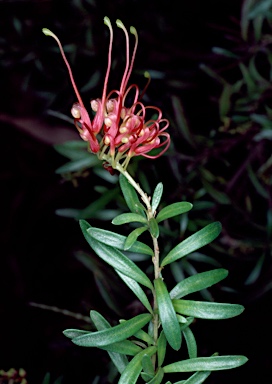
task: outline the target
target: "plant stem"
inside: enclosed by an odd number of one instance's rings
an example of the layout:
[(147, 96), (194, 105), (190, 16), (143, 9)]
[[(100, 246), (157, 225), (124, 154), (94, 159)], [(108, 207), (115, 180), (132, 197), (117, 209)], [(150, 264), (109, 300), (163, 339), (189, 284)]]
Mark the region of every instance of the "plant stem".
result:
[[(151, 199), (142, 189), (138, 183), (136, 183), (132, 176), (117, 163), (116, 169), (117, 169), (126, 177), (129, 182), (135, 189), (139, 194), (145, 205), (147, 209), (146, 214), (147, 212), (147, 219), (149, 220), (155, 217), (150, 203)], [(153, 243), (154, 254), (152, 259), (154, 267), (154, 278), (157, 279), (161, 276), (161, 269), (159, 265), (159, 249), (158, 240), (151, 234), (152, 239)], [(153, 321), (153, 339), (156, 346), (158, 338), (159, 332), (158, 333), (159, 326), (159, 318), (157, 300), (155, 291), (153, 288), (153, 298), (154, 302), (153, 307), (154, 312)], [(154, 369), (156, 368), (156, 353), (152, 357)]]

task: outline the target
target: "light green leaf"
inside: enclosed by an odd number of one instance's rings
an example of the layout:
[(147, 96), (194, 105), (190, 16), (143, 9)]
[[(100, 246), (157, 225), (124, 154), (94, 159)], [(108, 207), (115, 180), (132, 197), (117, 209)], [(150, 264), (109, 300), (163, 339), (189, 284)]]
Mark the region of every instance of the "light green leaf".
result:
[(173, 300), (173, 304), (175, 311), (183, 315), (192, 316), (197, 318), (210, 319), (225, 319), (234, 317), (240, 315), (244, 311), (244, 307), (242, 305), (236, 304), (223, 303), (207, 302), (187, 300)]
[(125, 369), (122, 374), (118, 382), (118, 384), (135, 384), (141, 372), (142, 368), (142, 359), (145, 354), (152, 356), (155, 352), (156, 354), (156, 347), (152, 346), (151, 346), (146, 348), (146, 349), (134, 356)]
[(162, 330), (158, 339), (157, 345), (158, 351), (157, 350), (158, 362), (158, 367), (161, 367), (163, 363), (165, 358), (166, 352), (167, 341), (163, 330)]
[(159, 227), (155, 218), (151, 218), (148, 222), (149, 226), (149, 230), (151, 234), (154, 238), (158, 238), (159, 236)]
[(192, 209), (193, 205), (191, 203), (185, 202), (178, 202), (169, 205), (163, 208), (158, 214), (156, 218), (157, 222), (158, 223), (169, 218), (179, 215), (183, 213), (187, 212)]
[(116, 225), (120, 225), (133, 222), (138, 222), (146, 224), (147, 223), (147, 219), (141, 215), (136, 213), (124, 213), (117, 216), (112, 220), (112, 224)]
[(125, 283), (132, 291), (141, 302), (151, 314), (153, 313), (152, 308), (147, 297), (145, 293), (138, 283), (136, 281), (129, 277), (116, 270), (117, 273), (120, 277)]
[(186, 342), (189, 356), (189, 358), (196, 358), (197, 356), (197, 346), (195, 338), (193, 333), (189, 327), (187, 327), (182, 331)]
[(168, 342), (173, 349), (179, 350), (181, 346), (181, 333), (180, 328), (175, 311), (165, 284), (164, 283), (161, 278), (159, 278), (154, 280), (154, 284), (158, 307), (160, 319), (165, 336)]
[(140, 227), (133, 230), (128, 236), (125, 242), (124, 246), (124, 250), (129, 250), (133, 245), (136, 241), (139, 236), (149, 228), (146, 226), (144, 227)]
[(216, 269), (206, 272), (198, 273), (185, 279), (180, 282), (170, 291), (170, 295), (171, 299), (178, 299), (187, 295), (207, 288), (217, 283), (227, 277), (228, 271), (222, 268), (218, 268), (220, 269)]
[[(122, 235), (109, 231), (89, 226), (88, 233), (95, 239), (105, 244), (110, 244), (111, 246), (120, 250), (125, 250), (126, 237)], [(147, 254), (148, 255), (153, 256), (154, 252), (153, 251), (150, 247), (143, 243), (142, 242), (136, 241), (130, 248), (131, 252)]]
[(217, 237), (221, 231), (221, 225), (219, 222), (215, 222), (208, 225), (189, 237), (183, 241), (170, 251), (166, 257), (162, 260), (161, 267), (162, 267), (175, 261), (189, 254), (213, 241)]
[(161, 200), (162, 195), (163, 191), (163, 185), (160, 181), (160, 183), (158, 183), (155, 189), (152, 197), (151, 204), (153, 214), (157, 209)]
[(180, 372), (206, 371), (215, 371), (235, 368), (240, 366), (246, 363), (248, 359), (244, 356), (239, 356), (232, 355), (234, 356), (224, 356), (206, 357), (202, 357), (191, 359), (184, 360), (173, 363), (168, 365), (163, 368), (165, 373)]
[(113, 327), (99, 331), (76, 337), (77, 338), (72, 339), (72, 342), (77, 345), (87, 347), (101, 347), (124, 340), (131, 336), (144, 326), (151, 320), (152, 316), (149, 314), (141, 314), (137, 316)]
[(91, 237), (88, 231), (90, 226), (86, 221), (82, 220), (80, 222), (80, 226), (85, 238), (89, 244), (99, 257), (114, 268), (119, 271), (125, 275), (146, 286), (152, 290), (153, 286), (151, 282), (145, 273), (132, 261), (126, 256), (117, 249), (105, 244), (98, 241)]
[(119, 180), (120, 186), (124, 197), (127, 204), (131, 212), (141, 214), (145, 211), (142, 205), (139, 200), (137, 193), (134, 188), (129, 182), (125, 176), (121, 174), (120, 173)]

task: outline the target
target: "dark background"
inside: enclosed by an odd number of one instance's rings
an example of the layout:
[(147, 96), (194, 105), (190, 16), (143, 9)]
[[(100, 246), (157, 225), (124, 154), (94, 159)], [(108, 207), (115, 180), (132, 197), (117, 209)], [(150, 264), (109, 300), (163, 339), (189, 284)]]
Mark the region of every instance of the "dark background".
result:
[[(152, 188), (161, 180), (165, 183), (165, 196), (170, 203), (182, 199), (194, 202), (197, 192), (206, 187), (198, 171), (204, 167), (213, 174), (234, 182), (235, 175), (238, 181), (230, 192), (231, 203), (221, 204), (214, 193), (210, 193), (208, 200), (213, 203), (213, 208), (195, 212), (191, 218), (201, 221), (217, 220), (222, 221), (224, 242), (218, 240), (219, 254), (212, 248), (209, 253), (230, 271), (226, 290), (215, 289), (212, 293), (217, 301), (242, 303), (247, 308), (239, 318), (218, 322), (198, 321), (194, 329), (199, 347), (199, 355), (209, 355), (217, 351), (221, 354), (242, 354), (249, 357), (249, 362), (237, 370), (213, 373), (206, 383), (271, 383), (271, 355), (269, 348), (271, 341), (271, 239), (264, 230), (271, 201), (258, 195), (243, 173), (236, 173), (256, 146), (256, 164), (271, 153), (271, 142), (265, 141), (260, 145), (251, 144), (250, 138), (245, 142), (234, 135), (217, 136), (221, 123), (218, 110), (220, 85), (200, 69), (200, 64), (222, 67), (230, 65), (228, 59), (222, 64), (212, 51), (212, 47), (223, 47), (230, 50), (237, 48), (241, 42), (238, 38), (242, 1), (233, 0), (149, 1), (105, 1), (11, 0), (0, 2), (1, 58), (0, 71), (1, 103), (0, 107), (1, 141), (1, 226), (0, 307), (1, 329), (0, 333), (1, 359), (0, 369), (25, 368), (29, 384), (41, 384), (46, 373), (51, 373), (51, 383), (63, 376), (63, 383), (108, 383), (108, 355), (102, 351), (75, 347), (61, 332), (67, 328), (82, 328), (90, 326), (85, 320), (72, 317), (66, 310), (88, 317), (90, 309), (99, 310), (110, 322), (116, 322), (118, 318), (137, 311), (137, 307), (118, 285), (112, 292), (121, 312), (120, 316), (106, 306), (97, 285), (97, 274), (106, 280), (112, 278), (93, 256), (98, 270), (92, 273), (76, 259), (75, 252), (90, 252), (82, 237), (76, 220), (57, 215), (55, 210), (66, 207), (83, 208), (98, 197), (93, 186), (105, 183), (90, 169), (86, 177), (78, 177), (77, 187), (54, 171), (67, 161), (52, 146), (79, 137), (72, 124), (47, 112), (54, 111), (69, 117), (75, 97), (55, 42), (41, 33), (44, 26), (54, 31), (65, 46), (84, 100), (100, 96), (106, 64), (108, 33), (102, 19), (107, 15), (113, 22), (119, 17), (127, 27), (134, 25), (139, 33), (139, 47), (134, 69), (133, 79), (143, 86), (142, 72), (147, 69), (154, 75), (147, 94), (148, 102), (160, 107), (171, 122), (170, 132), (174, 140), (169, 155), (151, 164), (149, 159), (139, 162)], [(121, 31), (115, 27), (114, 59), (110, 87), (117, 87), (124, 65), (124, 39)], [(197, 145), (191, 148), (182, 135), (177, 112), (174, 107), (173, 96), (182, 103), (185, 119)], [(251, 286), (243, 284), (263, 253), (266, 257), (259, 275)], [(250, 217), (242, 212), (245, 206), (244, 197), (248, 192), (253, 209)], [(230, 83), (236, 79), (235, 64), (228, 74)], [(253, 238), (261, 245), (258, 249), (248, 242)], [(96, 218), (94, 223), (102, 227), (108, 225)], [(219, 192), (228, 194), (227, 188), (224, 183)], [(247, 53), (250, 48), (249, 42), (243, 46)], [(271, 183), (264, 186), (270, 195)], [(49, 306), (45, 308), (37, 307), (33, 303)], [(238, 143), (230, 145), (230, 137)], [(229, 167), (223, 166), (225, 157)], [(242, 246), (234, 246), (235, 240)], [(237, 35), (237, 40), (228, 37)], [(200, 269), (210, 269), (204, 265)]]

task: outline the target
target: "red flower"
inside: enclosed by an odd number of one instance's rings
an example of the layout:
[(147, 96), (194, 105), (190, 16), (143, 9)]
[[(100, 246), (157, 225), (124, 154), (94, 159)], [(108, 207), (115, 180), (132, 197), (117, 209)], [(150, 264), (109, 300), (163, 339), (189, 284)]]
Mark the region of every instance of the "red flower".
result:
[[(169, 133), (165, 132), (169, 125), (168, 119), (162, 119), (162, 113), (159, 108), (152, 106), (145, 107), (140, 100), (145, 90), (140, 94), (138, 86), (135, 84), (128, 86), (128, 82), (131, 74), (138, 44), (138, 36), (135, 28), (131, 26), (130, 31), (135, 37), (135, 43), (131, 59), (130, 58), (129, 39), (128, 32), (121, 21), (117, 20), (117, 26), (124, 31), (126, 40), (126, 65), (119, 90), (113, 90), (107, 96), (107, 86), (110, 72), (113, 37), (113, 30), (109, 19), (105, 16), (104, 21), (109, 28), (110, 32), (110, 39), (108, 57), (108, 64), (103, 87), (102, 98), (91, 101), (91, 107), (95, 114), (92, 122), (83, 103), (75, 83), (70, 66), (65, 56), (63, 49), (59, 40), (52, 32), (47, 29), (43, 29), (44, 33), (53, 37), (57, 42), (66, 65), (68, 69), (71, 81), (78, 100), (73, 106), (71, 112), (80, 135), (82, 139), (88, 142), (90, 146), (90, 150), (94, 153), (101, 159), (105, 160), (108, 165), (115, 169), (118, 163), (125, 169), (133, 156), (141, 155), (150, 158), (156, 158), (162, 155), (168, 148), (170, 144), (170, 137)], [(161, 151), (156, 155), (149, 155), (150, 150), (161, 148)], [(131, 106), (126, 105), (127, 96), (133, 94)], [(152, 120), (147, 118), (147, 113), (152, 114)]]

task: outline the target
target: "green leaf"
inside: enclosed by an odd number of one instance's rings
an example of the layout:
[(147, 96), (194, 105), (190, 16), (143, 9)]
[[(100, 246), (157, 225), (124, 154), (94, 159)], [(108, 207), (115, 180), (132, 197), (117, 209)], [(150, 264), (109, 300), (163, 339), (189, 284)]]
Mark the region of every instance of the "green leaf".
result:
[(160, 384), (162, 382), (164, 375), (164, 370), (161, 368), (159, 368), (156, 373), (154, 377), (155, 378), (153, 378), (149, 381), (145, 384)]
[(217, 283), (227, 277), (228, 271), (222, 268), (196, 274), (185, 279), (180, 282), (170, 291), (170, 295), (171, 299), (179, 299), (187, 295), (207, 288)]
[[(195, 373), (191, 376), (185, 381), (184, 380), (183, 384), (202, 384), (211, 373), (211, 371), (204, 371), (202, 372), (200, 371)], [(177, 384), (179, 383), (174, 383)]]
[(144, 372), (150, 376), (153, 377), (155, 376), (155, 373), (152, 361), (151, 362), (151, 358), (148, 354), (144, 354), (142, 358), (142, 367)]
[[(89, 228), (87, 231), (89, 235), (100, 242), (104, 243), (105, 244), (110, 244), (111, 246), (120, 250), (125, 250), (126, 237), (122, 235), (109, 231), (89, 226)], [(147, 254), (148, 255), (153, 256), (154, 252), (153, 251), (150, 247), (143, 243), (138, 241), (136, 241), (130, 248), (131, 252)]]
[(106, 345), (107, 346), (100, 346), (99, 348), (106, 351), (110, 352), (114, 352), (119, 354), (131, 356), (134, 356), (141, 351), (142, 351), (142, 348), (139, 346), (128, 340), (124, 340), (119, 342), (118, 342)]
[(221, 225), (219, 222), (215, 222), (208, 225), (189, 237), (183, 241), (170, 251), (166, 257), (162, 260), (161, 267), (162, 267), (175, 261), (189, 254), (213, 241), (217, 237), (221, 231)]
[(173, 304), (175, 311), (183, 315), (197, 317), (195, 318), (212, 319), (224, 319), (231, 318), (237, 316), (243, 312), (244, 308), (242, 305), (236, 304), (223, 303), (207, 302), (187, 300), (173, 300)]
[(76, 337), (77, 338), (72, 339), (72, 342), (77, 345), (87, 347), (101, 347), (124, 340), (131, 336), (144, 326), (151, 320), (152, 316), (149, 314), (141, 314), (137, 316), (113, 327), (99, 331)]
[(169, 205), (163, 208), (158, 214), (156, 218), (157, 222), (158, 223), (169, 218), (179, 215), (183, 213), (187, 212), (192, 209), (193, 205), (191, 203), (185, 202), (178, 202)]
[(181, 346), (181, 333), (180, 328), (174, 308), (170, 297), (165, 284), (164, 283), (161, 278), (159, 278), (154, 280), (154, 284), (158, 307), (160, 319), (166, 338), (171, 347), (175, 350), (179, 350)]
[(117, 270), (129, 277), (149, 288), (153, 290), (153, 285), (145, 273), (132, 261), (126, 256), (117, 249), (105, 244), (98, 241), (91, 237), (88, 231), (90, 226), (86, 221), (80, 220), (80, 226), (85, 238), (91, 247), (96, 253), (100, 258)]
[(134, 356), (125, 369), (122, 374), (118, 382), (118, 384), (135, 384), (141, 372), (142, 368), (142, 359), (145, 354), (152, 356), (155, 352), (156, 354), (156, 347), (152, 346), (151, 346), (146, 348), (146, 349)]
[(67, 141), (63, 143), (59, 144), (53, 146), (56, 151), (65, 157), (66, 157), (72, 160), (75, 160), (83, 158), (94, 158), (98, 164), (100, 162), (96, 157), (91, 155), (87, 150), (87, 144), (85, 141), (81, 140), (70, 140), (72, 141)]
[(138, 222), (146, 224), (148, 220), (141, 215), (136, 213), (124, 213), (117, 216), (112, 220), (112, 224), (116, 225), (120, 225), (133, 222)]
[(149, 229), (151, 234), (154, 238), (158, 238), (159, 236), (159, 227), (155, 218), (151, 218), (148, 222), (149, 226)]
[(230, 110), (231, 106), (231, 97), (233, 93), (233, 87), (229, 84), (225, 84), (223, 88), (223, 90), (219, 99), (219, 111), (221, 120), (223, 120), (225, 116), (226, 117)]
[(63, 333), (66, 337), (72, 339), (76, 337), (90, 333), (91, 331), (80, 330), (74, 329), (66, 329), (68, 330), (64, 330)]
[(157, 350), (158, 362), (158, 367), (161, 367), (163, 363), (165, 358), (166, 352), (167, 341), (163, 330), (162, 330), (158, 339), (157, 344), (158, 352)]
[(163, 191), (163, 184), (160, 182), (156, 187), (153, 194), (151, 202), (151, 205), (153, 214), (154, 214), (158, 207), (161, 200), (162, 195)]
[(64, 217), (72, 217), (76, 219), (85, 219), (93, 217), (95, 217), (97, 213), (101, 211), (101, 209), (105, 207), (109, 202), (115, 199), (118, 193), (118, 188), (113, 188), (115, 189), (111, 189), (106, 192), (100, 197), (85, 208), (83, 209), (76, 209), (70, 208), (58, 209), (56, 210), (56, 214)]
[(195, 338), (193, 333), (189, 327), (187, 327), (182, 331), (186, 342), (189, 356), (190, 360), (192, 358), (196, 358), (197, 356), (197, 346)]
[(139, 236), (149, 228), (146, 226), (144, 227), (140, 227), (133, 230), (128, 236), (125, 242), (124, 246), (124, 250), (129, 250), (133, 245), (136, 241)]
[(137, 331), (133, 336), (139, 339), (140, 340), (141, 340), (150, 345), (154, 345), (154, 341), (152, 337), (146, 332), (141, 329), (142, 330)]
[[(120, 374), (122, 373), (125, 368), (128, 364), (128, 360), (126, 356), (122, 354), (114, 352), (108, 351), (109, 356)], [(90, 316), (95, 325), (99, 331), (105, 329), (111, 328), (111, 326), (107, 320), (99, 313), (96, 311), (91, 310), (93, 311), (90, 312)]]
[[(111, 343), (108, 345), (99, 348), (111, 352), (115, 352), (121, 354), (127, 355), (134, 356), (142, 350), (143, 349), (132, 342), (128, 340), (124, 340), (124, 341), (117, 342), (115, 343)], [(96, 327), (98, 331), (111, 328), (111, 326), (103, 316), (98, 312), (93, 310), (90, 313), (91, 318)]]
[(98, 159), (96, 157), (88, 155), (89, 157), (77, 159), (72, 161), (70, 161), (63, 165), (59, 167), (55, 170), (55, 173), (60, 174), (65, 174), (73, 172), (77, 172), (89, 168), (93, 167), (99, 163)]
[(224, 356), (206, 357), (202, 357), (191, 359), (184, 360), (180, 361), (167, 365), (163, 368), (165, 373), (180, 372), (205, 371), (215, 371), (235, 368), (240, 366), (246, 363), (248, 359), (244, 356), (239, 356), (232, 355), (234, 356)]
[(134, 188), (129, 182), (125, 176), (121, 174), (120, 173), (119, 180), (120, 186), (127, 205), (131, 212), (140, 214), (144, 212), (145, 211), (142, 205), (139, 200), (137, 193)]
[(153, 311), (152, 308), (146, 295), (140, 286), (136, 281), (129, 277), (116, 270), (117, 273), (120, 277), (125, 283), (132, 291), (145, 307), (152, 315)]

